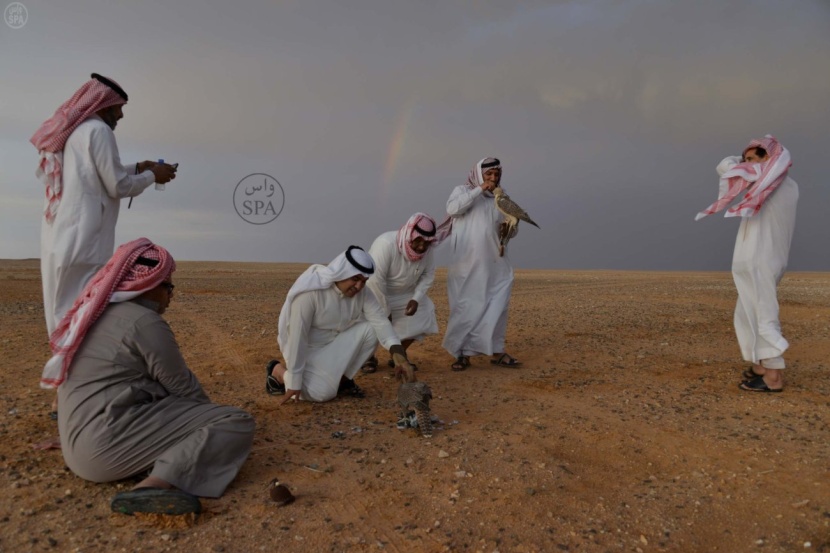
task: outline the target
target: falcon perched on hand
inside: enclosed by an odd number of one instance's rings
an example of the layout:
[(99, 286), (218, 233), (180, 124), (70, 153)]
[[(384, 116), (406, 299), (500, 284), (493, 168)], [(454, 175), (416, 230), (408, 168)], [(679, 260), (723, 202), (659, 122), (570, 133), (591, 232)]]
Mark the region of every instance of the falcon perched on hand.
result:
[(505, 193), (501, 187), (496, 187), (493, 191), (495, 199), (495, 206), (505, 217), (506, 228), (500, 234), (499, 251), (499, 255), (503, 256), (507, 243), (515, 234), (519, 220), (527, 222), (539, 228), (540, 228), (528, 215), (526, 211), (517, 204)]

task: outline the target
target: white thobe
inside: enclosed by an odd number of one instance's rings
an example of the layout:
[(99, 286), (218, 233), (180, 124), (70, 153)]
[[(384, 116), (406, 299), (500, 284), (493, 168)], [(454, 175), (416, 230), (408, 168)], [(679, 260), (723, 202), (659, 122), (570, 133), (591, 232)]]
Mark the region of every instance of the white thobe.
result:
[[(396, 335), (403, 340), (409, 339), (422, 340), (425, 335), (438, 333), (434, 304), (426, 294), (434, 282), (435, 272), (434, 252), (430, 248), (419, 261), (411, 261), (397, 247), (397, 231), (389, 231), (379, 236), (372, 245), (369, 252), (375, 264), (375, 271), (366, 284), (374, 293), (386, 315), (390, 316)], [(416, 313), (410, 317), (405, 314), (406, 307), (411, 299), (419, 303)]]
[(302, 391), (301, 399), (316, 401), (328, 401), (336, 396), (342, 376), (353, 379), (364, 362), (373, 354), (379, 341), (387, 349), (401, 343), (371, 290), (363, 290), (351, 298), (345, 297), (333, 283), (329, 288), (303, 292), (294, 297), (290, 307), (287, 337), (280, 338), (281, 352), (286, 362), (284, 382), (287, 389)]
[(43, 220), (41, 234), (41, 267), (45, 317), (50, 336), (89, 280), (112, 256), (114, 249), (115, 230), (121, 198), (137, 196), (154, 182), (154, 174), (149, 170), (135, 176), (135, 164), (122, 165), (113, 131), (97, 116), (92, 116), (77, 127), (68, 138), (63, 151), (63, 167), (62, 171), (63, 191), (54, 222), (50, 223)]
[(471, 189), (463, 184), (454, 189), (447, 203), (447, 212), (453, 219), (452, 234), (448, 240), (451, 257), (447, 278), (447, 287), (450, 311), (443, 347), (454, 356), (499, 353), (505, 350), (504, 346), (509, 302), (513, 281), (513, 271), (506, 253), (504, 257), (499, 257), (498, 228), (504, 217), (495, 207), (493, 196), (483, 194), (481, 187)]
[[(773, 369), (783, 369), (785, 365), (782, 355), (789, 345), (782, 334), (779, 319), (779, 307), (777, 299), (777, 286), (786, 271), (790, 247), (795, 225), (796, 209), (799, 193), (797, 183), (788, 176), (764, 203), (760, 211), (753, 216), (743, 218), (739, 228), (733, 255), (732, 272), (738, 295), (734, 318), (735, 330), (743, 358), (747, 361)], [(718, 167), (718, 172), (722, 174), (740, 161), (736, 156), (725, 159)], [(721, 196), (726, 192), (722, 187)]]

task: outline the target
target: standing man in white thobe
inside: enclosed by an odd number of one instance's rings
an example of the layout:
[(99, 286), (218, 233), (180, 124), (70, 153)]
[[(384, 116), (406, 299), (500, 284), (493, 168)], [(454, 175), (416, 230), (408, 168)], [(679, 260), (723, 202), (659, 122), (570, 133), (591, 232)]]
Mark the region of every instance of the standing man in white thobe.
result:
[(321, 402), (330, 400), (340, 393), (356, 397), (364, 397), (364, 393), (353, 380), (363, 363), (375, 350), (379, 341), (398, 361), (398, 366), (407, 381), (414, 380), (405, 352), (392, 326), (371, 290), (363, 292), (366, 282), (374, 271), (374, 263), (369, 254), (357, 246), (351, 246), (327, 265), (311, 265), (294, 283), (288, 293), (279, 316), (278, 343), (286, 363), (284, 367), (275, 359), (266, 366), (266, 390), (273, 395), (286, 394), (283, 404), (292, 398)]
[(138, 196), (154, 182), (163, 184), (176, 177), (174, 166), (149, 161), (122, 165), (113, 131), (123, 115), (122, 108), (129, 98), (122, 88), (112, 80), (93, 73), (91, 78), (38, 129), (30, 140), (41, 154), (36, 174), (46, 187), (45, 211), (41, 234), (41, 266), (46, 324), (50, 336), (89, 280), (113, 256), (115, 232), (121, 198)]
[(490, 157), (479, 161), (470, 173), (466, 184), (457, 186), (446, 203), (451, 225), (450, 250), (452, 256), (447, 277), (447, 287), (450, 311), (443, 347), (456, 358), (451, 368), (455, 371), (464, 371), (470, 364), (469, 357), (475, 355), (493, 355), (491, 363), (499, 366), (514, 367), (521, 364), (504, 350), (509, 301), (513, 283), (513, 270), (507, 255), (499, 257), (499, 238), (508, 230), (502, 214), (496, 209), (492, 192), (501, 183), (502, 169), (499, 159)]
[(732, 272), (738, 295), (734, 318), (736, 334), (743, 358), (754, 364), (743, 373), (745, 380), (739, 385), (742, 390), (762, 392), (779, 392), (783, 391), (784, 353), (789, 346), (781, 331), (777, 293), (777, 286), (786, 270), (791, 242), (794, 230), (799, 193), (797, 183), (788, 177), (788, 171), (792, 163), (789, 151), (769, 134), (762, 139), (751, 141), (741, 157), (729, 156), (716, 167), (720, 177), (719, 199), (708, 208), (697, 215), (696, 220), (722, 210), (740, 195), (740, 202), (727, 210), (726, 217), (742, 216), (733, 255)]
[[(415, 213), (398, 231), (390, 231), (380, 235), (371, 246), (369, 252), (375, 264), (374, 274), (368, 279), (367, 286), (374, 294), (385, 313), (390, 319), (396, 334), (401, 340), (402, 346), (406, 351), (413, 342), (422, 340), (427, 335), (437, 334), (438, 330), (434, 306), (427, 294), (435, 279), (435, 262), (432, 248), (437, 244), (437, 226), (433, 218), (423, 213)], [(363, 366), (363, 372), (376, 372), (378, 360), (373, 356)], [(394, 368), (394, 361), (390, 360), (390, 366)]]

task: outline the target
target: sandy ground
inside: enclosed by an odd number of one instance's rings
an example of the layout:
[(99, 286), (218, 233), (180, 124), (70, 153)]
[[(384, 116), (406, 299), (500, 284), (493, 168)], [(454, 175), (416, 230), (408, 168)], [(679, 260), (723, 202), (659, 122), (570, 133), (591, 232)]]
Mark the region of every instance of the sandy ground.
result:
[[(264, 392), (264, 363), (277, 353), (276, 324), (280, 303), (302, 265), (179, 263), (175, 301), (166, 315), (189, 363), (214, 401), (241, 406), (259, 422), (252, 454), (223, 499), (203, 501), (207, 512), (193, 524), (110, 514), (109, 498), (134, 482), (91, 484), (66, 470), (60, 451), (33, 451), (31, 444), (55, 434), (56, 426), (47, 416), (52, 395), (36, 386), (47, 352), (37, 261), (0, 261), (0, 338), (6, 378), (0, 393), (0, 551), (497, 551), (723, 551), (830, 551), (830, 386), (827, 376), (830, 354), (830, 274), (788, 274), (780, 287), (781, 318), (789, 341), (787, 387), (783, 394), (753, 394), (737, 390), (742, 363), (731, 326), (735, 292), (728, 273), (670, 273), (517, 271), (508, 332), (509, 351), (525, 363), (520, 369), (497, 368), (481, 357), (463, 374), (449, 371), (450, 359), (437, 335), (410, 349), (410, 356), (434, 391), (433, 409), (443, 422), (430, 440), (395, 427), (395, 385), (387, 370), (357, 378), (368, 397), (285, 405)], [(278, 508), (267, 499), (267, 483), (277, 476), (298, 496), (294, 505)], [(442, 330), (447, 318), (444, 272), (432, 292)]]

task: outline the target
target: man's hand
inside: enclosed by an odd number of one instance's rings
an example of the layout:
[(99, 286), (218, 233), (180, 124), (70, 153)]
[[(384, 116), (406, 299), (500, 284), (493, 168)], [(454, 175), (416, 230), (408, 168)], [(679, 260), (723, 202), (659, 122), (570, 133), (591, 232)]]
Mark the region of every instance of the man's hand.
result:
[(410, 316), (414, 315), (417, 311), (418, 307), (418, 302), (414, 300), (410, 300), (407, 305), (405, 309), (405, 314), (406, 316)]
[(400, 379), (404, 382), (413, 382), (416, 380), (413, 367), (409, 362), (404, 349), (402, 345), (393, 345), (389, 350), (396, 367), (395, 373), (395, 377)]
[(143, 173), (143, 172), (151, 169), (158, 164), (154, 161), (147, 160), (140, 162), (136, 165), (138, 166), (137, 174)]
[(503, 240), (503, 239), (507, 237), (509, 226), (507, 222), (502, 222), (499, 226), (498, 234), (499, 238)]
[(285, 396), (284, 400), (279, 405), (283, 405), (293, 398), (300, 400), (301, 390), (286, 389)]
[[(171, 165), (165, 163), (163, 164), (156, 163), (151, 167), (147, 167), (153, 172), (155, 184), (164, 184), (170, 181), (176, 177), (177, 168)], [(147, 164), (151, 162), (143, 162)]]
[(492, 192), (496, 186), (496, 182), (492, 181), (485, 180), (481, 185), (482, 190), (485, 191)]

